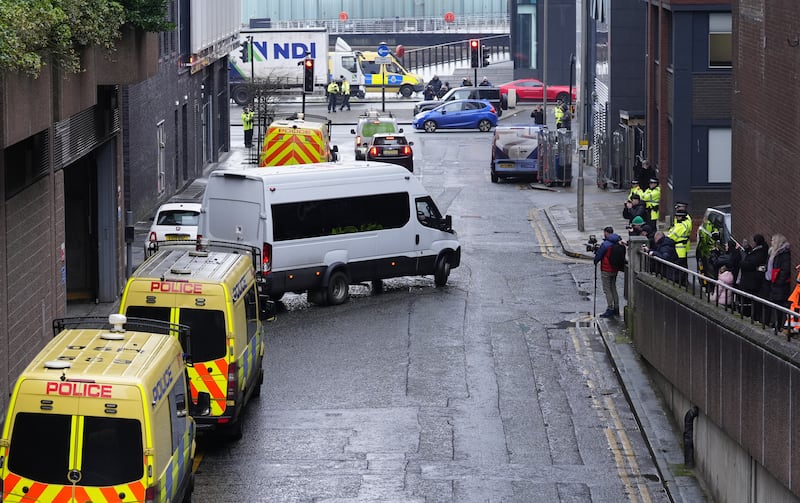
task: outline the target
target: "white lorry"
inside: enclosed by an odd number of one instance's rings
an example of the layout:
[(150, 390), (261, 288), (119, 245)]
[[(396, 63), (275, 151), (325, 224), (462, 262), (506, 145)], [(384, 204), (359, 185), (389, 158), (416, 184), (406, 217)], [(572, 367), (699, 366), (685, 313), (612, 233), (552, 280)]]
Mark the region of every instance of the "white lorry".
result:
[[(251, 102), (255, 93), (252, 81), (263, 83), (275, 88), (303, 88), (304, 76), (302, 62), (307, 56), (315, 60), (314, 71), (314, 86), (322, 92), (331, 79), (345, 78), (351, 85), (351, 95), (363, 99), (366, 91), (381, 91), (384, 85), (387, 92), (398, 93), (406, 97), (424, 89), (424, 78), (407, 71), (393, 53), (386, 57), (386, 63), (381, 63), (376, 51), (355, 51), (339, 37), (336, 42), (335, 51), (329, 52), (329, 36), (326, 27), (285, 30), (265, 28), (242, 29), (240, 33), (240, 46), (229, 54), (229, 90), (231, 99), (241, 106)], [(252, 36), (252, 44), (247, 43)]]
[(371, 280), (379, 292), (382, 279), (403, 276), (433, 275), (435, 286), (445, 286), (451, 269), (460, 266), (461, 248), (450, 216), (443, 216), (423, 185), (402, 166), (378, 162), (350, 162), (303, 164), (262, 169), (217, 170), (210, 174), (203, 198), (198, 233), (199, 242), (234, 241), (262, 249), (261, 279), (262, 291), (273, 300), (279, 300), (285, 292), (308, 292), (309, 301), (322, 305), (336, 305), (345, 302), (349, 295), (349, 285)]
[(302, 62), (307, 56), (315, 60), (314, 75), (314, 85), (325, 87), (328, 81), (328, 53), (329, 41), (327, 27), (286, 30), (270, 29), (241, 29), (240, 34), (240, 42), (245, 43), (252, 37), (252, 45), (248, 44), (241, 46), (229, 54), (229, 84), (230, 96), (239, 106), (249, 103), (254, 95), (251, 76), (258, 82), (267, 83), (271, 86), (279, 88), (303, 88), (304, 72)]

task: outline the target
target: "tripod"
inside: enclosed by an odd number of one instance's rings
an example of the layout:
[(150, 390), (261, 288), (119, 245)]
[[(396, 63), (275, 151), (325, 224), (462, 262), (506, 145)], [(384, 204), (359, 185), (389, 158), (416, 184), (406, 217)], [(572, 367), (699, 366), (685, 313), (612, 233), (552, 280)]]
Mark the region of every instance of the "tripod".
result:
[(595, 263), (594, 266), (594, 284), (593, 305), (593, 310), (592, 315), (595, 319), (596, 317), (596, 308), (597, 286), (597, 263)]

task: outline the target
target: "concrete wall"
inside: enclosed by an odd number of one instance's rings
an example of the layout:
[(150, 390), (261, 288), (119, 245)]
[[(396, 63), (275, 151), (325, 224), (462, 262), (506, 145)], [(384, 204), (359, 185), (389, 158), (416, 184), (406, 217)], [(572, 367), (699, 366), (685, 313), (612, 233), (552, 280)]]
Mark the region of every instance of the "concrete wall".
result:
[(800, 452), (796, 447), (800, 434), (800, 368), (796, 344), (737, 317), (680, 288), (647, 274), (638, 274), (633, 281), (632, 291), (634, 300), (633, 339), (637, 349), (653, 370), (654, 380), (658, 383), (679, 424), (690, 407), (695, 404), (701, 412), (695, 423), (695, 458), (703, 478), (710, 484), (716, 501), (751, 503), (800, 500)]

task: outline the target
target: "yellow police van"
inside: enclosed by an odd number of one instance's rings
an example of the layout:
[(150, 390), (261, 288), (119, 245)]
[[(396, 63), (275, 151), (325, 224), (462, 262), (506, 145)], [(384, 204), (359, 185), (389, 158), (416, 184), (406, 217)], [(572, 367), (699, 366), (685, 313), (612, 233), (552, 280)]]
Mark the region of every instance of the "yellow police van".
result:
[(326, 118), (298, 113), (288, 118), (275, 120), (268, 126), (259, 159), (259, 167), (264, 167), (325, 162), (335, 162), (338, 158), (338, 146), (331, 144), (331, 121)]
[(194, 365), (188, 369), (191, 395), (193, 399), (201, 392), (209, 393), (211, 400), (210, 414), (194, 417), (200, 432), (216, 430), (238, 440), (242, 434), (240, 416), (249, 399), (259, 395), (263, 378), (264, 335), (262, 321), (267, 315), (264, 304), (260, 304), (254, 264), (258, 263), (250, 247), (242, 247), (231, 243), (229, 251), (202, 251), (164, 245), (143, 263), (128, 280), (121, 299), (120, 312), (128, 316), (167, 321), (189, 326), (192, 334), (191, 357)]
[[(109, 318), (66, 318), (54, 320), (53, 327), (56, 335), (22, 372), (14, 387), (0, 441), (0, 483), (3, 502), (81, 503), (86, 502), (190, 502), (193, 489), (192, 467), (195, 445), (195, 424), (188, 409), (208, 407), (208, 395), (202, 395), (196, 406), (187, 400), (186, 365), (181, 343), (188, 345), (188, 328), (149, 320), (135, 320), (113, 313)], [(177, 333), (178, 337), (163, 334), (170, 331)]]

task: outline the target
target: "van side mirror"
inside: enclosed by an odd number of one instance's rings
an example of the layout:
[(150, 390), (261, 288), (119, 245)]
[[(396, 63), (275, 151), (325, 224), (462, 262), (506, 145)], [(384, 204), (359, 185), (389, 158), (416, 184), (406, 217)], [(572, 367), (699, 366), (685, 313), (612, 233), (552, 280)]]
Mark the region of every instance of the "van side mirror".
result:
[(452, 216), (450, 215), (446, 215), (444, 219), (444, 226), (442, 230), (446, 232), (452, 232)]
[(331, 150), (333, 151), (331, 152), (337, 152), (339, 151), (338, 146), (339, 145), (334, 145)]
[(356, 133), (355, 129), (351, 129), (351, 134), (355, 135)]
[(403, 128), (399, 128), (398, 132), (401, 133), (405, 132), (404, 131)]
[(202, 416), (206, 416), (211, 413), (210, 402), (210, 394), (206, 392), (198, 392), (197, 401), (196, 403), (192, 403), (189, 412), (191, 416), (195, 417)]

